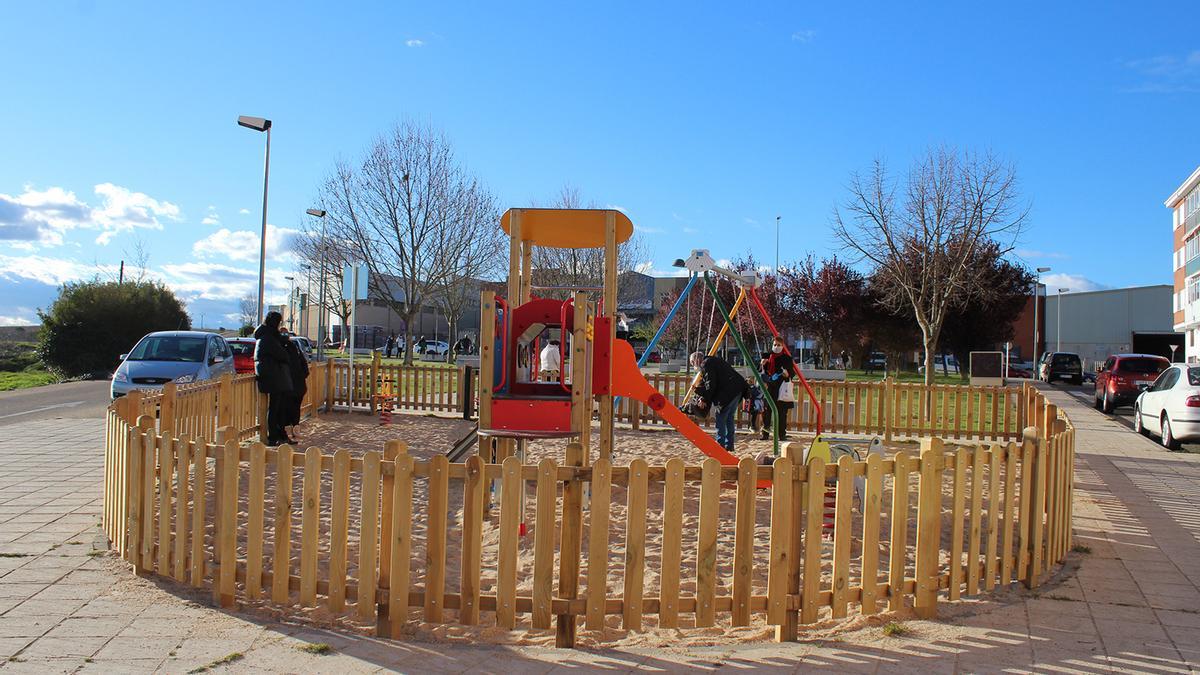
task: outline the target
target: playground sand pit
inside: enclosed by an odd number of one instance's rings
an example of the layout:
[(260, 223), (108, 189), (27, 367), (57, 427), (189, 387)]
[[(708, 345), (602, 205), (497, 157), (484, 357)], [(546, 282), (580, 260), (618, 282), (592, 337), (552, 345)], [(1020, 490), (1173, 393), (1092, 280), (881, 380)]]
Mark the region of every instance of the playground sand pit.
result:
[[(410, 454), (420, 461), (442, 454), (472, 429), (471, 421), (432, 415), (395, 415), (390, 426), (380, 426), (376, 418), (361, 415), (331, 414), (301, 426), (299, 448), (318, 447), (328, 455), (345, 448), (353, 457), (380, 450), (388, 440), (404, 440)], [(728, 612), (718, 612), (715, 627), (695, 628), (693, 615), (680, 613), (678, 629), (659, 628), (657, 614), (645, 614), (642, 630), (623, 630), (620, 615), (607, 615), (604, 631), (590, 631), (579, 625), (578, 646), (696, 646), (772, 640), (774, 628), (765, 622), (765, 614), (753, 612), (749, 626), (733, 627)], [(447, 610), (442, 623), (426, 623), (420, 608), (411, 608), (402, 632), (408, 637), (435, 642), (483, 642), (499, 644), (554, 646), (554, 630), (531, 629), (529, 614), (518, 614), (516, 630), (497, 628), (492, 612), (482, 612), (479, 626), (459, 626), (455, 610)], [(637, 457), (656, 467), (677, 456), (690, 466), (699, 465), (706, 457), (671, 430), (616, 430), (614, 465), (627, 465)], [(649, 483), (644, 574), (644, 598), (659, 596), (662, 544), (663, 484), (653, 481)], [(624, 581), (627, 488), (614, 482), (612, 486), (608, 558), (608, 597), (621, 597)], [(281, 608), (264, 601), (246, 601), (245, 608), (278, 618), (371, 633), (375, 624), (330, 613), (322, 596), (315, 607), (301, 608), (293, 591), (291, 607)], [(699, 484), (689, 481), (684, 488), (680, 597), (695, 594)], [(732, 596), (735, 502), (733, 489), (722, 491), (718, 530), (717, 597)], [(429, 481), (420, 477), (414, 481), (411, 559), (412, 590), (422, 590), (426, 579), (425, 548)], [(447, 594), (460, 592), (462, 481), (450, 480), (445, 577)], [(766, 595), (771, 489), (759, 489), (756, 496), (752, 596)], [(517, 596), (531, 595), (533, 570), (535, 481), (526, 481), (525, 512), (530, 534), (519, 539)], [(819, 622), (800, 627), (803, 635), (819, 638), (896, 619), (898, 614), (884, 612), (868, 617), (857, 615), (851, 602), (850, 619), (832, 619), (828, 608), (823, 608)], [(497, 504), (484, 520), (481, 593), (495, 595), (500, 512)], [(358, 575), (361, 496), (351, 480), (348, 556), (348, 587), (355, 587)], [(319, 578), (328, 578), (332, 477), (322, 471)], [(886, 581), (890, 562), (891, 480), (885, 480), (879, 550), (880, 582)], [(914, 558), (917, 474), (910, 474), (906, 575), (911, 578)], [(953, 471), (946, 471), (943, 484), (942, 560), (946, 563), (951, 542), (949, 515), (952, 501)], [(293, 575), (299, 570), (301, 478), (295, 473), (291, 555)], [(850, 577), (852, 587), (860, 584), (862, 518), (855, 501)], [(547, 457), (563, 462), (564, 440), (532, 442), (525, 462), (532, 465)], [(737, 454), (745, 456), (771, 450), (772, 444), (746, 433), (739, 434)], [(579, 588), (584, 588), (592, 552), (588, 550), (589, 512), (585, 505)], [(829, 588), (832, 540), (823, 539), (823, 587)], [(886, 448), (888, 456), (901, 449), (916, 454), (917, 444), (909, 442)], [(269, 535), (264, 545), (265, 568), (268, 572), (273, 543)], [(274, 482), (267, 476), (266, 504), (274, 504)], [(272, 508), (266, 508), (265, 532), (273, 532)], [(247, 487), (242, 483), (242, 508), (245, 513)], [(239, 548), (244, 556), (245, 539), (239, 535)], [(792, 439), (806, 443), (811, 439), (800, 436)], [(561, 510), (561, 485), (556, 512)], [(554, 587), (558, 585), (556, 560)], [(556, 554), (559, 534), (554, 535)]]

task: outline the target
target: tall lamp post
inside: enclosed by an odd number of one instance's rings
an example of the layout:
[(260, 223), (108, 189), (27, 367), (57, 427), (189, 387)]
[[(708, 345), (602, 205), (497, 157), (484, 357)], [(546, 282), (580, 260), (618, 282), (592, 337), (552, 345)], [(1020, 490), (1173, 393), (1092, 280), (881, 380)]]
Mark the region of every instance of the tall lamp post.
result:
[(325, 264), (327, 253), (325, 223), (326, 211), (314, 208), (306, 209), (306, 214), (321, 219), (320, 265), (319, 276), (318, 325), (318, 359), (323, 359), (324, 353), (326, 311), (325, 306), (325, 291), (327, 282)]
[(1042, 273), (1051, 271), (1051, 267), (1038, 267), (1036, 270), (1037, 274), (1034, 291), (1034, 305), (1035, 313), (1034, 317), (1033, 354), (1033, 366), (1035, 373), (1038, 368), (1038, 363), (1040, 358), (1039, 345), (1039, 318), (1038, 311), (1040, 299), (1039, 297), (1041, 285), (1040, 278)]
[(1061, 314), (1062, 298), (1064, 294), (1071, 290), (1068, 288), (1058, 288), (1058, 297), (1056, 303), (1057, 315), (1056, 324), (1056, 351), (1061, 351), (1061, 334), (1062, 330), (1061, 325)]
[(268, 186), (269, 181), (270, 133), (272, 124), (271, 120), (256, 117), (244, 116), (239, 116), (237, 122), (239, 126), (266, 133), (266, 143), (262, 219), (260, 238), (260, 259), (258, 285), (257, 323), (261, 324), (264, 312), (265, 266)]
[(779, 267), (780, 234), (780, 228), (781, 216), (776, 216), (776, 236), (775, 259), (774, 273), (778, 275)]
[(289, 281), (288, 318), (288, 326), (289, 332), (294, 332), (295, 302), (295, 276), (285, 276), (285, 280)]

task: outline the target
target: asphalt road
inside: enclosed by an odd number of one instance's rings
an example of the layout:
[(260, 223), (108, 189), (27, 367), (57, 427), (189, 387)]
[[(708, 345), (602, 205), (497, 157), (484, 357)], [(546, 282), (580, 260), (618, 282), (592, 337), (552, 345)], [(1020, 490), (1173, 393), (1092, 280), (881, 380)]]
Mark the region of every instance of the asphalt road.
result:
[[(1094, 384), (1089, 383), (1079, 386), (1061, 383), (1054, 383), (1052, 387), (1064, 391), (1085, 405), (1094, 406)], [(1127, 428), (1132, 435), (1133, 429), (1133, 405), (1129, 406), (1116, 408), (1113, 414), (1106, 416)], [(1200, 443), (1186, 443), (1181, 446), (1183, 451), (1195, 453), (1200, 453)], [(1158, 437), (1152, 437), (1156, 442)]]
[(67, 418), (103, 418), (109, 402), (109, 380), (64, 383), (4, 392), (0, 392), (0, 426), (40, 419)]

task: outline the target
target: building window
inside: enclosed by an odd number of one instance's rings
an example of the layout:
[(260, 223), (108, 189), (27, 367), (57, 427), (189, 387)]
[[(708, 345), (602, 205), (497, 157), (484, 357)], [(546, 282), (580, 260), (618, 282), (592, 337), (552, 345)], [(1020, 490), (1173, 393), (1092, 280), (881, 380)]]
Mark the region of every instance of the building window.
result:
[(1190, 261), (1200, 255), (1200, 232), (1188, 238), (1185, 243), (1185, 253), (1184, 257), (1185, 261)]
[(1200, 276), (1192, 276), (1187, 281), (1187, 289), (1186, 302), (1189, 304), (1200, 300)]
[(1192, 190), (1187, 196), (1185, 202), (1185, 217), (1190, 216), (1200, 208), (1200, 186)]

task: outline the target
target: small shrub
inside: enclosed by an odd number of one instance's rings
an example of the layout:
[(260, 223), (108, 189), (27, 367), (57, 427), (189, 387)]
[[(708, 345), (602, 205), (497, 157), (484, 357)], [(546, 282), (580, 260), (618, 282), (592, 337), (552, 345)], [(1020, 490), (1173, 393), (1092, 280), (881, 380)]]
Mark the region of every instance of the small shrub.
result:
[(891, 621), (884, 625), (882, 629), (883, 634), (890, 637), (900, 637), (910, 633), (910, 629), (905, 624), (895, 621)]
[(298, 647), (299, 650), (310, 654), (321, 655), (326, 655), (331, 653), (333, 649), (328, 643), (313, 643), (311, 644), (305, 644)]
[(1091, 547), (1083, 544), (1076, 544), (1072, 546), (1071, 551), (1076, 553), (1085, 554), (1091, 554)]
[(235, 652), (215, 660), (203, 666), (198, 667), (188, 671), (189, 675), (197, 673), (202, 673), (207, 672), (219, 666), (231, 664), (244, 659), (244, 655), (240, 652)]

